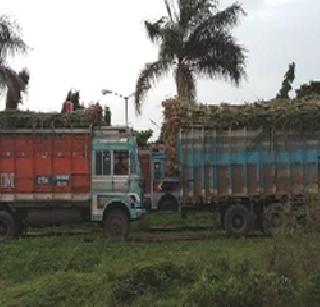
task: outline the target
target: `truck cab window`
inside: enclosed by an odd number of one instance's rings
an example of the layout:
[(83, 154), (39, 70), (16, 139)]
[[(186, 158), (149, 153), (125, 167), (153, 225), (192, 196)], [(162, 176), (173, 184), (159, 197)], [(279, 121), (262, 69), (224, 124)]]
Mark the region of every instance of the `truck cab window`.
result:
[(113, 153), (113, 160), (114, 170), (113, 174), (116, 175), (121, 176), (128, 175), (129, 173), (129, 154), (128, 150), (115, 150)]
[(106, 150), (102, 151), (97, 151), (96, 154), (96, 164), (95, 175), (100, 176), (110, 176), (111, 174), (111, 155), (110, 151)]

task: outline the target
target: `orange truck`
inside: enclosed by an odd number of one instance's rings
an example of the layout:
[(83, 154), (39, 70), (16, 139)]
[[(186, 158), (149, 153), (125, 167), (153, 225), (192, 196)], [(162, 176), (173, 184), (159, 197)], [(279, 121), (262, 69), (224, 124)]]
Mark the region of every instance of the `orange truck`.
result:
[(97, 128), (77, 129), (68, 128), (60, 129), (8, 129), (0, 130), (0, 241), (6, 240), (22, 233), (26, 225), (53, 224), (80, 220), (84, 219), (102, 223), (105, 235), (112, 239), (125, 239), (128, 234), (128, 221), (136, 219), (143, 215), (144, 211), (141, 204), (140, 195), (140, 169), (135, 138), (131, 130), (127, 127), (95, 127)]

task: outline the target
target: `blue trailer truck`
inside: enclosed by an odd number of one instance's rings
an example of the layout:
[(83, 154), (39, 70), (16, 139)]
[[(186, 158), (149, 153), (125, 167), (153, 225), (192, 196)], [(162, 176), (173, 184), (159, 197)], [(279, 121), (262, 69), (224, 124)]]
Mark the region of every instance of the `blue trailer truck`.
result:
[(308, 198), (319, 193), (320, 147), (320, 131), (315, 131), (276, 129), (262, 129), (237, 128), (224, 130), (206, 126), (195, 126), (181, 129), (177, 137), (178, 161), (181, 188), (180, 199), (181, 208), (185, 209), (197, 207), (214, 208), (220, 213), (222, 224), (230, 236), (242, 236), (254, 229), (260, 229), (267, 233), (275, 233), (283, 226), (284, 214), (283, 209), (288, 204), (296, 212), (303, 212), (304, 205)]

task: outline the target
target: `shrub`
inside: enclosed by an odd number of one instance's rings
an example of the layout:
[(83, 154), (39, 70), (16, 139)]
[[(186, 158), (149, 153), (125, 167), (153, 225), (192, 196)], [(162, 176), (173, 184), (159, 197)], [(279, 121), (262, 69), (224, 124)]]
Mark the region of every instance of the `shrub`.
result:
[(121, 303), (128, 302), (140, 296), (165, 287), (174, 282), (184, 283), (188, 283), (193, 280), (193, 267), (189, 265), (182, 266), (178, 266), (170, 262), (164, 262), (142, 267), (135, 267), (126, 273), (117, 277), (112, 287), (112, 295), (115, 301)]
[(301, 301), (303, 305), (312, 307), (315, 306), (319, 306), (320, 298), (320, 271), (316, 271), (318, 272), (313, 273), (307, 280), (303, 288), (301, 295)]
[(293, 292), (293, 287), (290, 281), (287, 277), (277, 275), (277, 274), (253, 268), (249, 261), (244, 261), (234, 265), (229, 264), (224, 260), (222, 263), (223, 267), (210, 266), (206, 269), (185, 300), (184, 306), (226, 306), (230, 307), (269, 306), (281, 306), (286, 302)]

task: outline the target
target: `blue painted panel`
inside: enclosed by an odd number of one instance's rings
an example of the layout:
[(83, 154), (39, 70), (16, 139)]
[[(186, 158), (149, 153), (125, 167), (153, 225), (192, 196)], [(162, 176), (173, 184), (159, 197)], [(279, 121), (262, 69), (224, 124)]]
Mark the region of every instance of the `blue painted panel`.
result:
[[(182, 133), (181, 139), (177, 138), (179, 168), (180, 172), (185, 168), (189, 169), (189, 179), (194, 179), (196, 169), (200, 169), (202, 177), (205, 176), (204, 166), (208, 167), (211, 171), (212, 175), (210, 186), (215, 190), (219, 185), (219, 178), (217, 175), (217, 167), (224, 166), (223, 176), (230, 176), (229, 187), (232, 192), (233, 188), (231, 183), (236, 181), (234, 170), (242, 176), (242, 183), (238, 185), (236, 189), (239, 190), (239, 186), (248, 186), (248, 166), (253, 166), (256, 172), (259, 187), (262, 192), (265, 190), (270, 191), (281, 186), (282, 189), (285, 184), (285, 177), (288, 177), (289, 188), (296, 183), (296, 179), (291, 178), (293, 167), (296, 173), (300, 167), (305, 186), (310, 180), (315, 180), (311, 172), (319, 174), (320, 170), (319, 158), (320, 142), (318, 142), (320, 135), (304, 135), (299, 132), (281, 132), (277, 131), (275, 135), (271, 137), (269, 135), (258, 137), (262, 133), (258, 131), (240, 132), (223, 132), (220, 136), (220, 132), (211, 130), (204, 141), (202, 138), (203, 130), (195, 128), (189, 132)], [(203, 188), (204, 178), (197, 178), (200, 179)], [(237, 168), (231, 166), (237, 164)], [(315, 164), (314, 168), (309, 166)], [(230, 135), (231, 141), (228, 140)], [(192, 186), (189, 190), (193, 190)]]
[(259, 165), (260, 163), (264, 164), (281, 163), (285, 164), (302, 163), (317, 163), (318, 157), (318, 152), (316, 149), (306, 150), (305, 158), (303, 159), (302, 151), (290, 152), (276, 152), (274, 156), (271, 152), (259, 152), (251, 153), (248, 156), (246, 152), (234, 153), (232, 155), (232, 159), (230, 159), (230, 153), (218, 154), (195, 153), (194, 155), (191, 153), (184, 153), (184, 159), (181, 160), (182, 165), (192, 166), (196, 167), (200, 167), (203, 165), (203, 161), (208, 161), (210, 165), (229, 165), (230, 163), (239, 164), (255, 164)]

